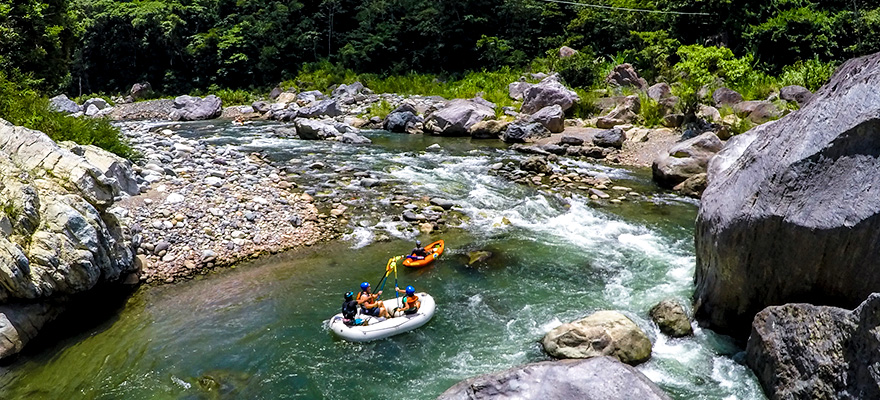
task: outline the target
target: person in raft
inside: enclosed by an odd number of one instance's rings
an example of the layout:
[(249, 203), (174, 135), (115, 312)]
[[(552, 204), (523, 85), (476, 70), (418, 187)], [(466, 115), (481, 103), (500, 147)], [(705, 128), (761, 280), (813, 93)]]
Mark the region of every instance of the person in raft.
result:
[(421, 241), (417, 240), (416, 243), (416, 248), (414, 248), (408, 258), (419, 260), (423, 260), (428, 254), (424, 247), (422, 247)]
[(421, 304), (419, 298), (415, 294), (415, 290), (413, 286), (409, 285), (404, 291), (396, 287), (396, 291), (400, 293), (405, 293), (405, 297), (403, 299), (403, 306), (399, 307), (394, 310), (395, 315), (398, 311), (402, 311), (404, 315), (408, 315), (415, 314), (418, 310)]
[(343, 322), (348, 325), (352, 325), (355, 324), (355, 319), (357, 312), (357, 308), (358, 304), (354, 297), (354, 292), (350, 291), (344, 294), (344, 301), (341, 308), (342, 313), (343, 317)]
[(357, 297), (357, 302), (361, 307), (362, 314), (385, 318), (387, 318), (388, 314), (383, 302), (377, 300), (378, 296), (382, 294), (381, 289), (378, 293), (374, 294), (370, 292), (370, 285), (367, 281), (360, 284), (361, 290)]

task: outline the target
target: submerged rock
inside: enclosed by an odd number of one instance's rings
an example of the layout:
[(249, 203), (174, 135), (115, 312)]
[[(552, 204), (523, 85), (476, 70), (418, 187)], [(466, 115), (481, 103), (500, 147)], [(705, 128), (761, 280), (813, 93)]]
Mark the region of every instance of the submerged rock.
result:
[(606, 400), (638, 399), (643, 400), (665, 400), (669, 398), (664, 392), (640, 372), (634, 368), (606, 356), (585, 360), (548, 361), (524, 365), (500, 372), (482, 375), (461, 382), (448, 389), (439, 396), (437, 400), (521, 399), (526, 400), (563, 399)]

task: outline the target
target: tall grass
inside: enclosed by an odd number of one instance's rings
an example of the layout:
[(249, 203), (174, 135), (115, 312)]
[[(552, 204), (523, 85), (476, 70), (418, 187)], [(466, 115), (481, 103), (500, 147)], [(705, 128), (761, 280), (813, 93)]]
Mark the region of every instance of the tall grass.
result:
[(124, 139), (119, 130), (106, 119), (80, 118), (73, 118), (57, 112), (49, 111), (49, 100), (26, 86), (7, 80), (4, 74), (0, 72), (0, 117), (14, 124), (41, 131), (45, 133), (55, 141), (72, 141), (79, 144), (88, 145), (94, 145), (123, 157), (131, 159), (139, 156)]

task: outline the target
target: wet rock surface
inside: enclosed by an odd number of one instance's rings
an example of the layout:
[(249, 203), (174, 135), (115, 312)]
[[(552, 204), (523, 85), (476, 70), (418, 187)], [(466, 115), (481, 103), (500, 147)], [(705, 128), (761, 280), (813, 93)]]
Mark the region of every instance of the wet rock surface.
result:
[(496, 373), (486, 374), (460, 382), (447, 390), (437, 398), (442, 400), (473, 399), (573, 399), (596, 400), (620, 400), (624, 399), (665, 400), (669, 398), (664, 392), (640, 372), (634, 368), (608, 357), (600, 357), (586, 360), (568, 360), (533, 363)]

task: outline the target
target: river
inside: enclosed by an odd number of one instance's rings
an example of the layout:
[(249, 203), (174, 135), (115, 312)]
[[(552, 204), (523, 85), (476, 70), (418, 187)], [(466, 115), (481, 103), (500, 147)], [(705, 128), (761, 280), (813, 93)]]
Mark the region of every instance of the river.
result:
[[(673, 340), (661, 335), (646, 314), (650, 308), (666, 297), (688, 303), (694, 287), (693, 225), (698, 203), (656, 189), (647, 170), (622, 168), (571, 160), (558, 161), (582, 174), (605, 175), (638, 193), (619, 204), (596, 202), (582, 196), (526, 187), (488, 173), (491, 165), (525, 158), (494, 141), (368, 132), (372, 146), (354, 146), (333, 142), (284, 139), (272, 133), (280, 125), (270, 122), (239, 126), (201, 122), (173, 127), (180, 135), (258, 153), (297, 172), (297, 183), (321, 200), (341, 202), (349, 206), (349, 229), (343, 240), (271, 256), (171, 286), (144, 287), (118, 301), (86, 301), (30, 346), (17, 360), (0, 367), (0, 399), (73, 398), (100, 399), (295, 399), (390, 398), (432, 399), (463, 378), (548, 359), (538, 342), (549, 329), (599, 310), (621, 310), (648, 333), (654, 346), (651, 360), (637, 368), (676, 399), (764, 399), (753, 373), (739, 362), (743, 350), (726, 337), (697, 328), (694, 337)], [(335, 338), (326, 328), (327, 319), (338, 311), (344, 293), (366, 280), (376, 283), (389, 257), (409, 252), (416, 237), (425, 243), (443, 237), (448, 250), (431, 268), (398, 271), (398, 282), (430, 293), (437, 302), (437, 315), (423, 328), (380, 341), (356, 345)], [(392, 201), (391, 188), (407, 193), (412, 199), (438, 197), (454, 200), (461, 217), (441, 233), (422, 235), (397, 218), (403, 208)], [(491, 251), (491, 258), (468, 266), (468, 251)], [(368, 189), (356, 182), (368, 174), (385, 183)], [(424, 151), (435, 142), (440, 150)]]

